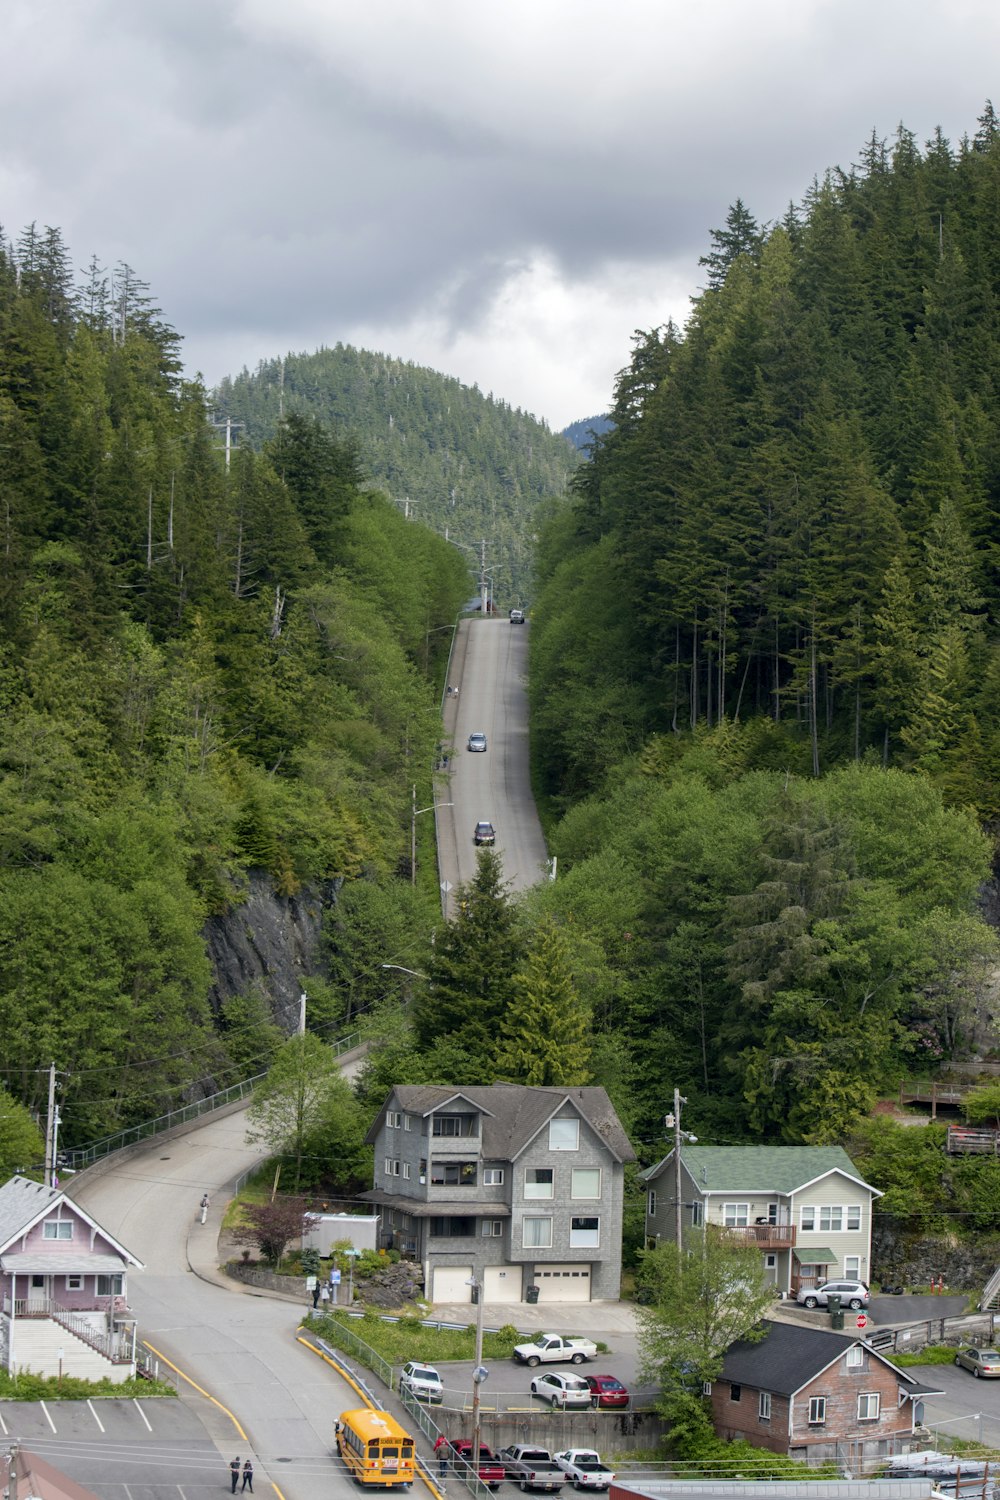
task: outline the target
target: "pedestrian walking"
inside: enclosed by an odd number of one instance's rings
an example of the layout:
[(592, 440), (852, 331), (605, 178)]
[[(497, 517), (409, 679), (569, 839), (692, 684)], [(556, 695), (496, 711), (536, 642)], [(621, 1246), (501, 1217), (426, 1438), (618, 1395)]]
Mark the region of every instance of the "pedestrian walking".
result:
[(328, 1310), (331, 1298), (330, 1288), (325, 1282), (319, 1289), (318, 1293), (321, 1305), (324, 1311)]
[(311, 1295), (313, 1309), (316, 1309), (320, 1293), (320, 1287), (318, 1278), (314, 1273), (310, 1273), (306, 1278), (306, 1287), (307, 1293)]
[(243, 1465), (242, 1478), (242, 1487), (241, 1492), (249, 1489), (250, 1493), (253, 1494), (253, 1468), (251, 1460), (248, 1458)]
[(241, 1469), (240, 1457), (236, 1456), (229, 1466), (231, 1477), (231, 1493), (235, 1494), (237, 1490), (237, 1485), (240, 1477)]
[(434, 1443), (434, 1451), (437, 1455), (439, 1467), (439, 1478), (443, 1480), (447, 1477), (450, 1450), (450, 1442), (442, 1433)]
[(206, 1192), (201, 1199), (200, 1208), (200, 1223), (205, 1224), (207, 1220), (207, 1213), (210, 1206), (210, 1201), (209, 1196)]

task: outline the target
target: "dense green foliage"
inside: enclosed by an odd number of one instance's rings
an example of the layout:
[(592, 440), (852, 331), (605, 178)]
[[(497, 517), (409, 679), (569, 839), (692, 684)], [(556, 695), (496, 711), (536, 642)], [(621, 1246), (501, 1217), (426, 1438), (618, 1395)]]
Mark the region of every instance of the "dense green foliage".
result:
[(245, 440), (255, 447), (264, 444), (279, 429), (281, 414), (317, 417), (333, 432), (350, 435), (366, 471), (395, 501), (425, 524), (465, 545), (487, 540), (487, 564), (498, 604), (504, 609), (530, 597), (535, 510), (543, 499), (562, 494), (577, 461), (572, 444), (527, 414), (444, 375), (388, 356), (339, 344), (310, 355), (299, 354), (261, 363), (256, 370), (224, 381), (213, 395), (218, 412), (244, 424)]
[(617, 386), (613, 422), (578, 477), (576, 505), (543, 538), (539, 567), (543, 586), (535, 607), (531, 689), (539, 771), (546, 793), (565, 804), (601, 784), (606, 771), (653, 732), (762, 719), (758, 762), (813, 773), (871, 747), (882, 761), (918, 769), (939, 784), (950, 802), (974, 805), (987, 818), (1000, 814), (1000, 662), (996, 642), (1000, 597), (995, 540), (1000, 509), (1000, 128), (989, 108), (974, 139), (955, 150), (938, 134), (922, 152), (902, 127), (891, 147), (873, 138), (852, 171), (830, 171), (780, 223), (761, 229), (738, 202), (706, 258), (709, 282), (682, 337), (672, 325), (641, 335)]
[[(468, 594), (468, 568), (460, 552), (365, 486), (355, 447), (308, 416), (293, 412), (260, 453), (245, 448), (224, 467), (201, 388), (178, 379), (177, 339), (130, 268), (90, 268), (85, 286), (75, 287), (59, 233), (30, 228), (13, 247), (0, 237), (0, 1003), (6, 1089), (33, 1113), (44, 1108), (47, 1064), (59, 1066), (63, 1145), (79, 1143), (265, 1066), (278, 1042), (262, 995), (235, 996), (216, 1018), (207, 1004), (211, 975), (201, 931), (207, 916), (239, 908), (251, 867), (267, 871), (277, 892), (325, 891), (359, 875), (379, 891), (398, 946), (432, 922), (419, 891), (396, 896), (395, 873), (406, 868), (411, 785), (428, 786), (440, 729), (437, 701), (452, 621)], [(319, 1019), (331, 1026), (352, 1009), (351, 995), (337, 993)], [(26, 1143), (10, 1146), (22, 1167)]]

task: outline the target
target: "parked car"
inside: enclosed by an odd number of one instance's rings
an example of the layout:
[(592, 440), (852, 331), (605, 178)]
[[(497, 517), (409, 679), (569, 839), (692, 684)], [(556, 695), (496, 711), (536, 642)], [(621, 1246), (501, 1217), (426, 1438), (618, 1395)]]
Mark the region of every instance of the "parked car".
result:
[(589, 1407), (592, 1403), (591, 1391), (588, 1383), (584, 1378), (574, 1374), (558, 1372), (546, 1372), (533, 1378), (530, 1385), (531, 1394), (549, 1402), (554, 1407)]
[(606, 1374), (598, 1374), (585, 1377), (591, 1392), (592, 1403), (599, 1408), (624, 1408), (629, 1405), (630, 1397), (627, 1388), (616, 1377)]
[(571, 1361), (576, 1364), (593, 1359), (598, 1352), (595, 1342), (579, 1337), (569, 1337), (548, 1333), (540, 1333), (532, 1342), (515, 1345), (513, 1352), (515, 1362), (525, 1363), (533, 1367), (543, 1363)]
[(560, 1467), (570, 1482), (578, 1489), (607, 1490), (615, 1477), (614, 1472), (603, 1463), (598, 1452), (591, 1449), (578, 1448), (567, 1450), (553, 1455), (555, 1463)]
[(867, 1284), (859, 1280), (831, 1280), (814, 1287), (801, 1288), (797, 1294), (796, 1301), (808, 1308), (827, 1307), (829, 1296), (833, 1294), (840, 1296), (842, 1306), (857, 1310), (868, 1307), (870, 1300), (870, 1292)]
[[(481, 1482), (487, 1484), (491, 1490), (496, 1490), (505, 1478), (505, 1469), (503, 1464), (487, 1445), (480, 1443), (478, 1475)], [(458, 1461), (471, 1467), (472, 1439), (458, 1438), (450, 1442)]]
[(443, 1384), (438, 1370), (430, 1365), (409, 1361), (402, 1368), (399, 1382), (400, 1390), (408, 1390), (419, 1400), (426, 1400), (433, 1403), (440, 1403), (443, 1398)]
[(1000, 1377), (1000, 1353), (991, 1348), (984, 1349), (973, 1347), (969, 1347), (957, 1352), (954, 1361), (955, 1365), (970, 1371), (977, 1378), (982, 1377), (995, 1378)]
[(521, 624), (525, 623), (525, 615), (523, 610), (518, 608), (512, 608), (509, 613), (509, 618), (511, 623), (516, 623)]
[(484, 732), (474, 732), (468, 737), (467, 747), (468, 751), (476, 753), (485, 753), (487, 750), (487, 738)]
[(478, 821), (475, 827), (474, 836), (474, 842), (477, 846), (482, 845), (494, 845), (496, 836), (494, 827), (490, 821)]
[(497, 1457), (503, 1465), (507, 1477), (519, 1484), (523, 1492), (530, 1489), (546, 1492), (558, 1492), (565, 1481), (566, 1476), (552, 1458), (548, 1450), (526, 1445), (513, 1445), (500, 1449)]

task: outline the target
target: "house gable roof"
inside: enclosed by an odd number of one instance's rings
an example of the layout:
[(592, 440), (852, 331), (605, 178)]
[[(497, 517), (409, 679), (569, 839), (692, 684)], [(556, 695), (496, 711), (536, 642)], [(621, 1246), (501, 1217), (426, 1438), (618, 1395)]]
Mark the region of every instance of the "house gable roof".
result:
[(83, 1221), (119, 1252), (123, 1260), (140, 1269), (144, 1265), (77, 1203), (60, 1190), (16, 1174), (0, 1187), (0, 1254), (6, 1251), (26, 1233), (43, 1220), (57, 1207), (64, 1206), (72, 1216)]
[[(699, 1191), (707, 1195), (726, 1192), (788, 1195), (837, 1172), (873, 1194), (881, 1196), (879, 1191), (864, 1181), (846, 1152), (839, 1146), (810, 1147), (726, 1146), (694, 1146), (682, 1146), (682, 1165)], [(673, 1151), (641, 1175), (646, 1182), (653, 1183), (673, 1162)]]
[[(482, 1114), (482, 1155), (489, 1160), (512, 1161), (522, 1152), (548, 1121), (567, 1105), (589, 1125), (613, 1157), (622, 1162), (635, 1161), (635, 1154), (604, 1089), (599, 1087), (551, 1088), (499, 1083), (487, 1086), (453, 1087), (399, 1085), (394, 1089), (386, 1106), (394, 1100), (401, 1110), (423, 1117), (454, 1101), (466, 1102)], [(365, 1139), (371, 1144), (377, 1139), (385, 1114), (385, 1106)]]
[(921, 1389), (912, 1376), (860, 1339), (823, 1329), (771, 1321), (766, 1323), (767, 1333), (759, 1343), (737, 1341), (726, 1351), (720, 1376), (728, 1382), (791, 1397), (842, 1357), (850, 1347), (860, 1344), (871, 1358), (877, 1359), (894, 1373), (901, 1384), (917, 1395)]

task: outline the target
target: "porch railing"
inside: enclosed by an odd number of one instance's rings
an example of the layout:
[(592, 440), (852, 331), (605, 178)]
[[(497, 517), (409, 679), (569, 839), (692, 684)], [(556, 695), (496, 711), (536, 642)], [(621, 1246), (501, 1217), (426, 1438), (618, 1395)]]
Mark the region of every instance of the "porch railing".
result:
[(5, 1295), (3, 1302), (4, 1313), (16, 1320), (45, 1319), (54, 1321), (114, 1364), (132, 1364), (132, 1335), (100, 1329), (81, 1314), (67, 1308), (50, 1298), (11, 1299)]

